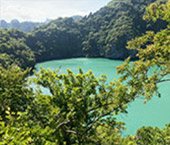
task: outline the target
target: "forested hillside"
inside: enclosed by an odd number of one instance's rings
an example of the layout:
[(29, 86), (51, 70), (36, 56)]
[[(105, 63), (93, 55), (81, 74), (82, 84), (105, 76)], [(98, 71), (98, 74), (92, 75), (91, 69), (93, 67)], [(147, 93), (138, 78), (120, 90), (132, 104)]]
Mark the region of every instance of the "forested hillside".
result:
[(3, 67), (7, 68), (9, 66), (13, 64), (15, 64), (22, 68), (26, 69), (28, 67), (34, 67), (34, 66), (36, 62), (34, 53), (25, 43), (26, 38), (27, 34), (23, 32), (19, 31), (15, 29), (8, 30), (0, 29), (0, 63)]
[[(24, 51), (31, 51), (29, 56), (25, 57), (24, 56), (25, 60), (20, 61), (21, 65), (20, 66), (34, 66), (33, 60), (39, 62), (56, 59), (78, 57), (102, 57), (116, 59), (124, 59), (131, 55), (131, 59), (136, 59), (136, 50), (126, 50), (126, 42), (138, 36), (143, 35), (145, 31), (151, 30), (158, 31), (166, 26), (166, 22), (159, 20), (157, 22), (145, 21), (142, 19), (145, 9), (148, 5), (156, 0), (116, 0), (112, 0), (109, 4), (92, 14), (91, 12), (89, 15), (82, 18), (80, 17), (60, 18), (49, 22), (49, 23), (36, 27), (32, 31), (28, 33), (24, 33), (11, 30), (1, 30), (1, 58), (2, 62), (6, 62), (6, 58), (18, 58), (20, 54), (18, 54), (22, 51), (21, 56), (25, 55), (22, 50), (24, 47)], [(13, 34), (22, 33), (23, 37), (18, 39), (20, 40), (15, 43), (18, 45), (12, 45), (13, 49), (7, 53), (3, 50), (7, 47), (11, 48), (11, 44), (7, 42), (10, 41), (11, 37), (10, 35), (3, 35), (10, 32), (13, 31)], [(25, 46), (20, 47), (21, 43)], [(5, 58), (4, 56), (8, 54)]]
[(84, 20), (85, 24), (85, 28), (87, 25), (90, 29), (83, 43), (83, 49), (86, 54), (86, 55), (97, 56), (103, 56), (108, 58), (119, 59), (123, 59), (131, 55), (134, 59), (136, 57), (134, 52), (125, 49), (127, 42), (128, 41), (138, 36), (142, 35), (148, 30), (153, 30), (157, 31), (164, 27), (165, 26), (162, 22), (158, 22), (150, 25), (151, 24), (147, 22), (142, 19), (142, 18), (144, 14), (146, 6), (147, 6), (151, 3), (156, 1), (154, 0), (112, 0), (108, 5), (100, 9), (100, 10), (93, 14), (88, 16), (88, 18)]
[(151, 22), (147, 22), (142, 19), (146, 6), (155, 1), (156, 0), (118, 0), (112, 0), (110, 3), (93, 14), (92, 13), (87, 16), (83, 17), (80, 21), (75, 21), (71, 18), (58, 19), (40, 27), (33, 30), (28, 40), (28, 46), (30, 43), (30, 41), (35, 43), (31, 43), (30, 47), (34, 49), (38, 60), (42, 61), (47, 60), (60, 58), (75, 57), (81, 56), (94, 57), (103, 57), (115, 59), (124, 59), (131, 55), (133, 59), (135, 57), (136, 51), (130, 51), (125, 48), (127, 41), (131, 40), (131, 39), (144, 34), (145, 31), (150, 30), (158, 31), (165, 27), (165, 23), (161, 21), (149, 23)]
[(69, 58), (73, 57), (82, 56), (82, 45), (83, 39), (84, 37), (79, 28), (79, 24), (78, 22), (73, 20), (73, 18), (60, 18), (45, 25), (35, 28), (29, 36), (28, 36), (26, 44), (34, 51), (36, 58), (37, 62), (43, 61), (61, 58)]

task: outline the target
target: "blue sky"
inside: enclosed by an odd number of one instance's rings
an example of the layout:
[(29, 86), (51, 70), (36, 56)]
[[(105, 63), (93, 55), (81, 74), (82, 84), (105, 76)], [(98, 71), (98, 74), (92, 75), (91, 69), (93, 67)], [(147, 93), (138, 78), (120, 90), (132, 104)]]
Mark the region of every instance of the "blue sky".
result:
[(81, 16), (87, 15), (91, 12), (95, 12), (96, 11), (105, 5), (112, 0), (0, 0), (0, 19), (4, 19), (8, 21), (12, 20), (13, 19), (17, 19), (21, 21), (44, 21), (47, 19), (45, 18), (54, 19), (60, 17), (67, 17), (75, 15), (83, 15)]

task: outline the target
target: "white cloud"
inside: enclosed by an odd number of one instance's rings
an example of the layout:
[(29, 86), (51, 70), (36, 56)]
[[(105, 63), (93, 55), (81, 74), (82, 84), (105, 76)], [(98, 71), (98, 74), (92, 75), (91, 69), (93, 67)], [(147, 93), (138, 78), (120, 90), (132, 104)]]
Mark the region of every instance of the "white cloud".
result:
[(0, 19), (4, 19), (8, 21), (12, 20), (13, 19), (17, 19), (21, 21), (43, 21), (47, 18), (56, 19), (54, 18), (63, 17), (77, 15), (86, 15), (90, 13), (95, 11), (101, 7), (105, 4), (111, 0), (0, 0)]
[[(41, 9), (37, 8), (36, 7), (37, 3), (23, 2), (19, 1), (15, 2), (14, 1), (10, 1), (6, 0), (8, 1), (2, 1), (1, 4), (1, 17), (0, 19), (4, 19), (8, 21), (12, 20), (13, 19), (17, 19), (21, 21), (43, 21), (41, 20), (45, 19), (44, 14), (44, 13)], [(30, 5), (34, 4), (34, 6), (32, 6)]]
[(2, 18), (0, 19), (5, 19), (9, 21), (12, 19), (17, 19), (21, 21), (27, 20), (30, 21), (30, 20), (34, 21), (41, 20), (38, 18), (43, 16), (43, 13), (42, 12), (32, 8), (19, 7), (15, 7), (9, 6), (5, 8), (5, 9), (6, 10), (2, 9)]

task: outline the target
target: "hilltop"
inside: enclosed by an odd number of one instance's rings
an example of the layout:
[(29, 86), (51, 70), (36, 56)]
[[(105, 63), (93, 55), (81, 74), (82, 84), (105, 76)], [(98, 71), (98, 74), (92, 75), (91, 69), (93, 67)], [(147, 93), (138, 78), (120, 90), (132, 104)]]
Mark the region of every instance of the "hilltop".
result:
[[(126, 45), (128, 41), (144, 34), (146, 31), (151, 30), (156, 32), (166, 27), (166, 23), (160, 20), (156, 22), (144, 21), (142, 17), (143, 17), (146, 7), (153, 2), (157, 0), (113, 0), (95, 13), (90, 13), (88, 16), (82, 17), (59, 18), (55, 20), (52, 20), (45, 24), (37, 26), (28, 33), (21, 32), (17, 30), (1, 30), (0, 60), (5, 63), (7, 58), (16, 60), (16, 61), (10, 61), (10, 63), (17, 62), (17, 65), (26, 67), (29, 66), (34, 66), (35, 63), (49, 60), (69, 58), (76, 57), (101, 57), (115, 59), (119, 59), (123, 60), (129, 56), (133, 59), (136, 59), (136, 51), (128, 50), (126, 49)], [(29, 57), (25, 57), (23, 61), (17, 61), (26, 53)], [(11, 46), (11, 39), (16, 42), (17, 45)]]

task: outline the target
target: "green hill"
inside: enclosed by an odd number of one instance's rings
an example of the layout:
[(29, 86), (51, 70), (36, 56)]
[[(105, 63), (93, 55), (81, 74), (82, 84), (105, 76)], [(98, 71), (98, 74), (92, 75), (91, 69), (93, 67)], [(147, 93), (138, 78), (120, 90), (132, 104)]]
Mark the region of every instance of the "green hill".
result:
[[(36, 62), (40, 62), (49, 60), (58, 59), (77, 57), (102, 57), (114, 59), (124, 59), (130, 56), (134, 59), (136, 59), (136, 51), (128, 50), (126, 48), (127, 41), (139, 36), (143, 35), (148, 30), (158, 31), (166, 26), (165, 22), (159, 21), (154, 23), (145, 21), (142, 18), (146, 7), (151, 3), (157, 0), (112, 0), (110, 3), (96, 12), (88, 15), (75, 21), (74, 17), (66, 18), (61, 18), (51, 21), (48, 23), (37, 27), (27, 34), (24, 33), (24, 44), (34, 53)], [(11, 52), (11, 55), (15, 55), (15, 53)], [(5, 53), (5, 51), (1, 51), (1, 53)], [(25, 64), (25, 61), (21, 62)]]
[(150, 3), (155, 2), (155, 0), (112, 0), (110, 3), (95, 13), (84, 17), (78, 21), (75, 21), (71, 18), (58, 19), (51, 22), (47, 24), (34, 29), (28, 39), (28, 45), (35, 51), (36, 55), (38, 61), (42, 61), (61, 58), (66, 58), (83, 56), (90, 57), (103, 57), (115, 59), (124, 59), (128, 57), (128, 56), (132, 56), (132, 58), (136, 58), (136, 52), (125, 49), (127, 41), (128, 41), (138, 36), (142, 35), (145, 31), (150, 30), (158, 31), (165, 26), (163, 22), (160, 21), (149, 25), (149, 21), (148, 23), (142, 19), (145, 9)]

